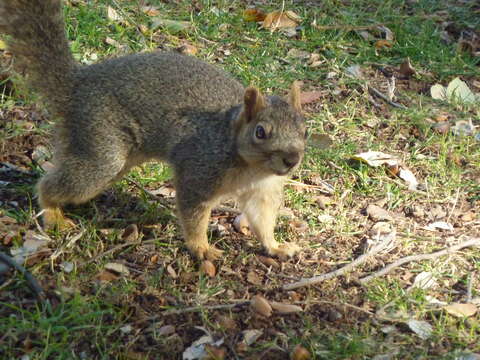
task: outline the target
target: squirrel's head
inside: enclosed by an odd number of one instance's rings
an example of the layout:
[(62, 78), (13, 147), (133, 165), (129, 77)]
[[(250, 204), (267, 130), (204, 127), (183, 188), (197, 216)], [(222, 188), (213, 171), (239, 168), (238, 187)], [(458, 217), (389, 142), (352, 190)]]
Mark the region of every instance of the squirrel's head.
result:
[(300, 96), (300, 90), (298, 85), (295, 81), (292, 85), (288, 99), (284, 100), (276, 96), (264, 97), (257, 88), (250, 87), (245, 90), (243, 107), (239, 116), (236, 120), (237, 138), (237, 147), (240, 157), (249, 164), (253, 164), (277, 175), (287, 175), (297, 168), (303, 157), (305, 148), (306, 128), (305, 122), (301, 113)]

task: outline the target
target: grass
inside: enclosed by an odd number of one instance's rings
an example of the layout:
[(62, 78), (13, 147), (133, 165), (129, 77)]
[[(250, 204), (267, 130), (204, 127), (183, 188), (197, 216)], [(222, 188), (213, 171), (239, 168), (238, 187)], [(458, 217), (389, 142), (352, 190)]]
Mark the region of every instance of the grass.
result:
[[(190, 258), (182, 244), (171, 197), (166, 196), (161, 203), (152, 199), (144, 190), (155, 191), (171, 181), (171, 169), (161, 164), (150, 163), (135, 169), (123, 180), (86, 205), (68, 208), (69, 215), (85, 230), (83, 237), (52, 263), (46, 255), (28, 266), (47, 291), (49, 304), (36, 304), (21, 277), (12, 273), (4, 275), (0, 296), (0, 354), (1, 358), (60, 359), (84, 358), (107, 359), (179, 358), (184, 349), (204, 334), (198, 327), (208, 330), (216, 339), (224, 338), (230, 359), (234, 350), (240, 358), (285, 358), (300, 343), (317, 359), (367, 359), (382, 355), (389, 359), (454, 359), (467, 352), (479, 352), (480, 324), (478, 314), (460, 319), (430, 305), (430, 296), (447, 303), (465, 302), (469, 280), (473, 282), (473, 297), (478, 299), (480, 252), (472, 248), (434, 261), (409, 264), (360, 288), (354, 281), (403, 256), (437, 250), (468, 236), (479, 236), (480, 160), (479, 142), (472, 137), (438, 133), (427, 119), (447, 118), (451, 123), (470, 119), (478, 127), (480, 116), (478, 108), (432, 101), (428, 90), (436, 81), (445, 85), (458, 75), (474, 89), (479, 78), (479, 57), (457, 51), (456, 41), (444, 43), (442, 21), (451, 21), (453, 39), (462, 30), (479, 28), (478, 8), (472, 3), (456, 1), (349, 1), (329, 0), (317, 3), (285, 1), (285, 8), (302, 16), (302, 22), (296, 38), (261, 29), (257, 24), (245, 22), (242, 14), (247, 5), (241, 1), (152, 2), (163, 18), (190, 22), (191, 28), (183, 33), (152, 25), (155, 20), (140, 10), (138, 2), (101, 0), (96, 2), (73, 1), (65, 5), (67, 32), (76, 60), (88, 63), (130, 52), (175, 48), (187, 42), (199, 49), (196, 56), (226, 69), (246, 85), (255, 84), (267, 93), (285, 95), (292, 81), (302, 79), (304, 91), (319, 90), (324, 94), (319, 101), (305, 105), (310, 135), (328, 133), (334, 142), (328, 149), (318, 148), (312, 140), (304, 162), (295, 180), (318, 186), (318, 178), (334, 187), (324, 210), (317, 205), (319, 192), (306, 187), (287, 186), (285, 203), (293, 212), (295, 221), (309, 225), (301, 232), (289, 217), (279, 219), (277, 237), (282, 240), (296, 239), (305, 249), (299, 259), (285, 262), (280, 269), (269, 269), (257, 260), (262, 252), (258, 243), (231, 230), (232, 215), (213, 213), (211, 240), (225, 251), (225, 258), (216, 265), (219, 274), (212, 279), (198, 274), (199, 264)], [(21, 245), (30, 231), (37, 232), (34, 216), (38, 213), (33, 185), (44, 170), (30, 156), (37, 144), (47, 144), (52, 125), (33, 95), (16, 86), (5, 88), (0, 105), (4, 122), (0, 127), (2, 159), (28, 172), (0, 177), (9, 183), (1, 190), (0, 215), (17, 219), (15, 224), (0, 218), (0, 236), (13, 232), (16, 238), (11, 243), (3, 242), (3, 252)], [(347, 276), (289, 293), (274, 290), (283, 283), (336, 269), (360, 255), (373, 223), (363, 212), (370, 203), (378, 203), (396, 215), (393, 225), (399, 234), (397, 247)], [(398, 101), (409, 107), (400, 111), (375, 98), (376, 107), (364, 91), (363, 82), (344, 75), (348, 66), (360, 64), (368, 81), (383, 91), (387, 80), (377, 68), (396, 69), (408, 56), (417, 72), (411, 79), (397, 82)], [(353, 162), (351, 156), (370, 149), (397, 155), (415, 174), (426, 190), (422, 193), (408, 192), (404, 183), (381, 169)], [(260, 293), (270, 300), (301, 304), (304, 313), (261, 318), (244, 308), (227, 311), (212, 311), (206, 307), (246, 299)], [(311, 24), (325, 25), (369, 26), (382, 23), (394, 33), (393, 47), (378, 49), (351, 30), (319, 30)], [(124, 243), (123, 228), (137, 223), (144, 243), (125, 247), (102, 256), (106, 251)], [(424, 341), (404, 324), (404, 319), (427, 321), (432, 327), (432, 336)], [(130, 270), (130, 275), (100, 280), (107, 262), (123, 262)], [(241, 354), (236, 350), (243, 330), (262, 329), (264, 334)], [(423, 231), (422, 227), (436, 220), (434, 212), (445, 212), (438, 220), (454, 223), (454, 233)], [(427, 289), (410, 288), (416, 276), (424, 270), (432, 273), (438, 285)], [(321, 66), (310, 68), (305, 60), (287, 55), (292, 48), (319, 55)], [(199, 312), (162, 316), (162, 310), (193, 306), (205, 307)], [(63, 234), (51, 233), (53, 251), (72, 238)], [(280, 9), (281, 2), (267, 1), (257, 6), (266, 12)], [(114, 8), (125, 22), (107, 18), (107, 7)], [(390, 318), (389, 322), (368, 314), (383, 309)], [(406, 210), (419, 208), (425, 215), (407, 218)], [(221, 315), (232, 320), (232, 329), (219, 324)], [(173, 332), (162, 334), (166, 325), (176, 326)], [(61, 269), (68, 263), (75, 265), (70, 273)], [(333, 221), (326, 221), (318, 215), (330, 215)], [(223, 235), (216, 222), (227, 229)], [(253, 273), (261, 282), (251, 281)], [(20, 78), (11, 76), (17, 85)]]

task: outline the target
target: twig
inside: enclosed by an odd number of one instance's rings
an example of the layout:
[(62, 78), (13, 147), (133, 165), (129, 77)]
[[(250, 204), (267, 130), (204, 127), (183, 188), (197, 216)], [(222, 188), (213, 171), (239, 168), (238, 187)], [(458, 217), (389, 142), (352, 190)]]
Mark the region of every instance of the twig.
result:
[(391, 100), (385, 95), (375, 88), (369, 85), (367, 85), (369, 91), (374, 95), (380, 98), (392, 106), (398, 108), (406, 110), (408, 108), (403, 105), (395, 102), (394, 102)]
[(451, 254), (457, 251), (467, 247), (480, 246), (480, 238), (474, 238), (469, 240), (434, 253), (427, 254), (423, 254), (408, 256), (400, 259), (378, 271), (359, 280), (361, 284), (365, 284), (373, 279), (384, 275), (390, 272), (394, 269), (406, 263), (414, 261), (419, 262), (417, 261), (429, 260), (437, 258), (446, 255)]
[(285, 285), (281, 288), (284, 290), (292, 290), (301, 287), (318, 284), (323, 281), (342, 275), (349, 272), (354, 268), (364, 263), (372, 257), (380, 252), (386, 248), (395, 238), (395, 231), (394, 231), (383, 238), (383, 240), (372, 248), (369, 252), (363, 254), (353, 261), (346, 265), (334, 271), (310, 278), (306, 278), (294, 283)]
[(197, 312), (207, 310), (220, 310), (231, 309), (237, 307), (248, 305), (250, 304), (250, 301), (242, 301), (237, 303), (229, 304), (222, 304), (218, 305), (202, 306), (203, 305), (197, 306), (189, 307), (178, 309), (172, 309), (164, 311), (152, 317), (151, 320), (153, 320), (161, 316), (174, 315), (191, 312)]
[(43, 301), (45, 298), (45, 294), (41, 286), (29, 271), (19, 264), (12, 258), (6, 254), (0, 251), (0, 260), (11, 268), (13, 268), (20, 272), (24, 276), (28, 286), (33, 292), (37, 298), (39, 300)]

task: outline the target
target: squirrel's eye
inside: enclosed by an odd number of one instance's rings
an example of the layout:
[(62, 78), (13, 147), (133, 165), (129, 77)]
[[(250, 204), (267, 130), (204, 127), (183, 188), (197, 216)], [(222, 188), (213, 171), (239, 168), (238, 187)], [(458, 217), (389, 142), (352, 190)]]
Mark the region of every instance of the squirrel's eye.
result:
[(256, 138), (261, 139), (265, 139), (266, 137), (265, 129), (260, 125), (257, 125), (255, 129), (255, 134)]

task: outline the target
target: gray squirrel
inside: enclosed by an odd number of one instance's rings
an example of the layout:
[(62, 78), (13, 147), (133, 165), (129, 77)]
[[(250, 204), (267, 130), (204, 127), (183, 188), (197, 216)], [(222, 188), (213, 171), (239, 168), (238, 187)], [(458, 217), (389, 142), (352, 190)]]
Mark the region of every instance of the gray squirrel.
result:
[(301, 249), (295, 243), (278, 243), (273, 236), (277, 213), (282, 201), (283, 187), (286, 179), (299, 165), (304, 155), (306, 127), (301, 111), (299, 86), (293, 82), (288, 99), (264, 95), (255, 87), (246, 88), (221, 69), (193, 57), (173, 52), (155, 52), (129, 55), (86, 66), (75, 63), (66, 38), (61, 0), (0, 0), (0, 31), (7, 35), (8, 50), (14, 55), (16, 66), (26, 70), (28, 85), (40, 95), (56, 124), (53, 162), (54, 168), (46, 173), (38, 183), (37, 190), (45, 227), (67, 228), (74, 224), (61, 213), (63, 205), (84, 203), (97, 195), (123, 176), (133, 167), (150, 160), (166, 161), (173, 169), (178, 213), (188, 250), (198, 259), (217, 259), (223, 252), (208, 243), (207, 228), (212, 207), (227, 198), (235, 198), (248, 221), (251, 229), (270, 255), (282, 257), (292, 256)]

